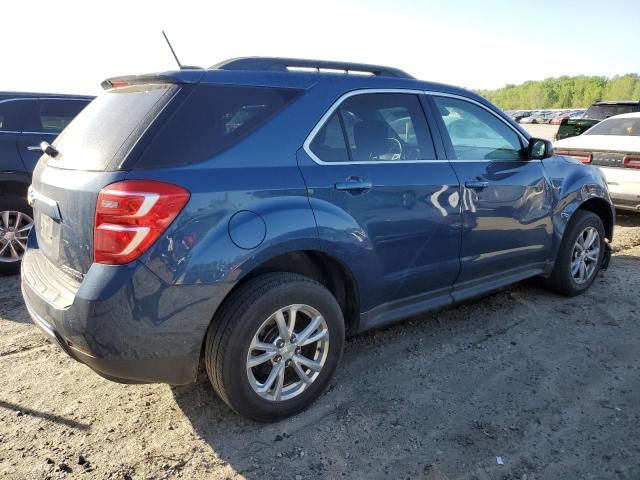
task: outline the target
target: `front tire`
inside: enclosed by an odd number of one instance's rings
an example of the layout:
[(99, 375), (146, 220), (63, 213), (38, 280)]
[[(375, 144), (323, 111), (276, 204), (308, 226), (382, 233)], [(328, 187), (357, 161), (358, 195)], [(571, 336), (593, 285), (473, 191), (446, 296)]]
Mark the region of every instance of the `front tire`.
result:
[(32, 210), (25, 199), (17, 197), (0, 197), (0, 276), (12, 275), (19, 273), (21, 261), (26, 249), (27, 237), (33, 225)]
[(324, 391), (340, 360), (344, 345), (344, 322), (341, 309), (332, 294), (322, 284), (303, 276), (290, 273), (270, 273), (254, 278), (234, 292), (217, 313), (208, 331), (205, 348), (205, 362), (207, 373), (215, 391), (234, 410), (241, 415), (261, 422), (271, 422), (296, 414), (310, 405)]
[(594, 281), (602, 265), (606, 247), (606, 243), (603, 224), (600, 218), (592, 212), (583, 210), (577, 210), (566, 229), (560, 247), (553, 272), (549, 278), (545, 280), (545, 285), (552, 290), (567, 296), (574, 296), (584, 293)]

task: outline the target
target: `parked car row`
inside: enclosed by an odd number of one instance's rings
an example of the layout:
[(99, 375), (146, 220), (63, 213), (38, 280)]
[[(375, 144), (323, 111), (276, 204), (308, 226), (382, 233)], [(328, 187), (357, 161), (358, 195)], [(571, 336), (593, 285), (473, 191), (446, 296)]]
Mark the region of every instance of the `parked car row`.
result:
[(565, 118), (580, 118), (584, 112), (584, 110), (574, 109), (572, 110), (532, 110), (510, 111), (505, 112), (512, 118), (519, 123), (526, 124), (560, 124), (561, 120)]
[(215, 391), (236, 412), (259, 421), (272, 421), (297, 413), (321, 396), (340, 360), (346, 335), (389, 324), (412, 315), (474, 297), (532, 276), (541, 276), (548, 287), (569, 296), (585, 292), (609, 261), (615, 216), (608, 189), (598, 168), (554, 154), (551, 142), (534, 138), (490, 102), (465, 89), (421, 81), (393, 67), (277, 58), (239, 58), (201, 69), (108, 79), (103, 93), (88, 105), (51, 145), (46, 145), (34, 171), (29, 197), (35, 222), (22, 263), (22, 293), (33, 322), (66, 353), (112, 381), (193, 383), (202, 360)]

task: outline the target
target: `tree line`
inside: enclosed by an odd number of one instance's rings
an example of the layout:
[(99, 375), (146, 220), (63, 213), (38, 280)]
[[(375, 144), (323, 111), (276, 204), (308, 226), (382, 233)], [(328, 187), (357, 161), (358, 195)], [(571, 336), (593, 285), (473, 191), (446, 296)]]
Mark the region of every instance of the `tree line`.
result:
[(509, 84), (502, 88), (494, 90), (476, 90), (476, 92), (504, 110), (525, 109), (587, 107), (595, 101), (604, 100), (640, 100), (640, 75), (633, 73), (608, 78), (603, 76), (563, 76), (555, 78), (548, 78), (541, 81), (528, 81), (518, 85)]

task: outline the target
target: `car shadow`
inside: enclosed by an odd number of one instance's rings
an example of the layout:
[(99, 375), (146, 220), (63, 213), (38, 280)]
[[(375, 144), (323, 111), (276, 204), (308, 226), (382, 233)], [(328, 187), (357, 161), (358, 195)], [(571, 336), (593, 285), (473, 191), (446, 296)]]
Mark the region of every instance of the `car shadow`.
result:
[(24, 307), (24, 301), (21, 294), (20, 283), (20, 275), (6, 276), (0, 278), (0, 305), (2, 309), (2, 314), (1, 319), (19, 323), (28, 324), (32, 323), (27, 311)]
[[(248, 478), (296, 478), (301, 472), (303, 478), (349, 478), (357, 471), (357, 478), (380, 478), (388, 476), (399, 478), (425, 478), (437, 452), (448, 448), (459, 449), (459, 444), (451, 442), (449, 436), (468, 427), (468, 419), (476, 416), (475, 405), (466, 402), (469, 391), (465, 381), (438, 359), (469, 349), (469, 356), (475, 356), (474, 349), (483, 349), (485, 344), (509, 333), (523, 322), (523, 312), (528, 313), (530, 307), (513, 298), (522, 296), (521, 290), (539, 291), (534, 283), (527, 284), (441, 310), (424, 314), (386, 328), (365, 333), (349, 339), (338, 372), (323, 395), (307, 410), (293, 417), (271, 424), (260, 424), (241, 417), (231, 410), (215, 393), (202, 368), (196, 384), (171, 388), (176, 402), (196, 432), (224, 462), (228, 463), (237, 473)], [(500, 303), (504, 312), (519, 311), (496, 321), (478, 310), (490, 310)], [(367, 454), (370, 446), (389, 443), (389, 457), (374, 458)], [(450, 407), (454, 403), (460, 417), (451, 418)], [(272, 471), (274, 465), (280, 465), (284, 470)], [(415, 409), (423, 413), (406, 414)]]
[(640, 227), (640, 212), (637, 213), (635, 212), (618, 210), (616, 213), (616, 226), (629, 227)]

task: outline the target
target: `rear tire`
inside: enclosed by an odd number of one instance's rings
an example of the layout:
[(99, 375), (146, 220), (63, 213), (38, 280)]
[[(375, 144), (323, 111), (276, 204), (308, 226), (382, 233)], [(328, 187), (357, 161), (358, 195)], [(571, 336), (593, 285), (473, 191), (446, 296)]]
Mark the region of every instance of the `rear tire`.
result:
[[(32, 210), (25, 199), (18, 197), (0, 197), (0, 276), (17, 274), (20, 270), (21, 259), (24, 254), (24, 246), (26, 246), (26, 238), (33, 223), (32, 219), (33, 215)], [(27, 224), (31, 226), (25, 231)]]
[[(306, 408), (321, 395), (334, 373), (343, 352), (345, 331), (342, 312), (334, 296), (322, 284), (301, 275), (289, 273), (272, 273), (256, 277), (242, 286), (227, 299), (209, 327), (205, 347), (205, 363), (208, 376), (215, 391), (231, 408), (241, 415), (262, 422), (272, 422), (295, 414)], [(294, 325), (290, 333), (292, 317)]]
[[(600, 218), (592, 212), (578, 209), (575, 213), (565, 231), (560, 247), (554, 268), (550, 277), (544, 280), (545, 287), (567, 296), (575, 296), (583, 293), (589, 288), (596, 278), (601, 267), (605, 252), (605, 234), (603, 224)], [(580, 253), (585, 244), (588, 247), (584, 248), (585, 254)], [(596, 254), (595, 245), (599, 247)]]

